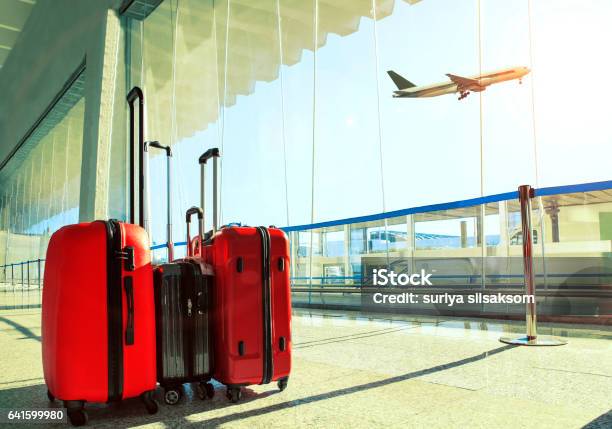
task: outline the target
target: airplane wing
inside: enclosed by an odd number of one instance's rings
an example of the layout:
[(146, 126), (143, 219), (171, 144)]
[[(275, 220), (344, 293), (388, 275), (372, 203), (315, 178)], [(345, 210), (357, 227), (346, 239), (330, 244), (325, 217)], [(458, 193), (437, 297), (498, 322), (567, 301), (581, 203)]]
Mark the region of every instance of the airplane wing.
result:
[(456, 84), (460, 87), (480, 86), (479, 85), (479, 81), (474, 79), (467, 78), (451, 74), (446, 74), (446, 76), (450, 78), (452, 82)]

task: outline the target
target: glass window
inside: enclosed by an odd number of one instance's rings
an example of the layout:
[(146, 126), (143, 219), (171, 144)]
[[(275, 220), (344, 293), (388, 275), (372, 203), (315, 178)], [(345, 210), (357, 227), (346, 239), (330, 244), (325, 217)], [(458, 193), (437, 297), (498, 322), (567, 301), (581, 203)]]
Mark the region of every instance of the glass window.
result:
[[(317, 16), (318, 44), (319, 48), (316, 52), (315, 110), (314, 127), (315, 136), (314, 149), (314, 222), (382, 212), (383, 206), (377, 88), (374, 23), (370, 15), (371, 3), (361, 10), (357, 3), (352, 7), (335, 9), (320, 1)], [(338, 34), (340, 24), (347, 27), (344, 33)]]
[[(460, 102), (452, 87), (448, 95), (409, 97), (392, 97), (398, 87), (386, 73), (393, 70), (415, 86), (442, 85), (450, 82), (447, 73), (468, 77), (478, 74), (478, 10), (476, 1), (437, 0), (413, 3), (395, 0), (392, 14), (377, 22), (378, 76), (380, 91), (380, 114), (386, 211), (467, 198), (480, 195), (479, 94), (474, 92)], [(375, 162), (372, 158), (369, 164), (374, 168)]]
[(83, 72), (59, 100), (0, 172), (0, 264), (8, 264), (39, 259), (44, 259), (48, 242), (51, 234), (64, 225), (78, 222), (81, 172), (81, 160), (83, 136), (84, 110), (83, 84), (85, 77)]
[[(522, 78), (497, 83), (488, 87), (482, 94), (482, 100), (483, 190), (485, 195), (511, 191), (523, 184), (530, 184), (536, 187), (534, 136), (535, 127), (533, 116), (532, 93), (535, 75), (530, 72)], [(508, 69), (515, 70), (520, 67), (532, 68), (530, 53), (530, 35), (528, 2), (499, 2), (486, 0), (480, 2), (481, 64), (484, 75), (493, 71)]]
[(606, 54), (612, 34), (612, 28), (609, 24), (612, 16), (612, 2), (604, 0), (595, 0), (584, 2), (573, 0), (543, 0), (532, 2), (532, 20), (535, 91), (534, 95), (538, 158), (539, 186), (554, 186), (605, 180), (610, 180), (609, 160), (612, 153), (612, 128), (609, 121), (612, 116), (612, 106), (609, 101), (612, 97), (612, 87), (605, 84), (612, 66), (612, 57)]

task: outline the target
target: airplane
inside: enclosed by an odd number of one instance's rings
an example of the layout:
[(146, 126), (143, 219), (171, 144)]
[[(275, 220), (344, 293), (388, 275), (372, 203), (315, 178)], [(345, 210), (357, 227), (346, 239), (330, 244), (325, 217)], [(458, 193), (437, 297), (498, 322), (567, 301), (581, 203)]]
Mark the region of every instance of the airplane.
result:
[(479, 92), (483, 91), (490, 85), (498, 83), (518, 79), (522, 84), (522, 78), (530, 72), (530, 68), (521, 66), (519, 67), (507, 68), (484, 74), (470, 77), (464, 77), (452, 74), (446, 74), (450, 81), (424, 86), (417, 86), (392, 70), (387, 72), (399, 90), (394, 91), (393, 97), (406, 97), (411, 98), (432, 97), (459, 92), (458, 100), (462, 100), (468, 96), (470, 92)]

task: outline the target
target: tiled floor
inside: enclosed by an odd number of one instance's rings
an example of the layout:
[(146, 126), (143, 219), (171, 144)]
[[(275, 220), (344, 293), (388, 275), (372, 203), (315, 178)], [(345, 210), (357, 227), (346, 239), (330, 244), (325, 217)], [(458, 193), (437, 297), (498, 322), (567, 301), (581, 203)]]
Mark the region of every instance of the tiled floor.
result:
[[(130, 400), (120, 405), (87, 407), (90, 419), (89, 427), (129, 427), (304, 427), (497, 428), (612, 428), (612, 331), (608, 328), (541, 327), (541, 331), (568, 336), (569, 344), (561, 347), (533, 348), (507, 346), (497, 341), (501, 333), (521, 332), (521, 325), (479, 320), (422, 318), (415, 319), (384, 316), (368, 318), (360, 315), (313, 310), (312, 312), (296, 311), (293, 318), (294, 340), (294, 366), (288, 388), (280, 394), (274, 384), (245, 389), (244, 398), (239, 404), (231, 404), (226, 400), (223, 387), (218, 385), (215, 399), (202, 402), (188, 390), (184, 402), (176, 406), (161, 405), (158, 415), (147, 416), (138, 400)], [(0, 311), (0, 408), (48, 408), (40, 359), (40, 312), (36, 311)]]

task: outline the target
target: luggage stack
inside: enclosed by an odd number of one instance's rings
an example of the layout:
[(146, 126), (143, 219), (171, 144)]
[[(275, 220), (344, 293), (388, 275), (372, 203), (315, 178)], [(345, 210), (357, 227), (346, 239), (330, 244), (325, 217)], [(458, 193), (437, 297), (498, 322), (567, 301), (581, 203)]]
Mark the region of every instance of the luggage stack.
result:
[[(210, 379), (226, 385), (226, 396), (234, 403), (240, 399), (242, 386), (277, 382), (280, 391), (286, 389), (291, 368), (291, 305), (289, 283), (289, 246), (287, 237), (282, 230), (272, 227), (225, 226), (217, 229), (217, 165), (220, 154), (218, 149), (207, 150), (199, 159), (201, 170), (201, 207), (192, 207), (186, 211), (187, 253), (185, 258), (174, 260), (173, 253), (171, 209), (171, 149), (156, 142), (144, 143), (141, 126), (139, 130), (140, 164), (140, 225), (110, 220), (65, 226), (53, 234), (47, 250), (42, 311), (42, 351), (44, 374), (49, 401), (62, 400), (71, 423), (77, 427), (87, 422), (86, 402), (114, 402), (133, 397), (140, 397), (148, 413), (153, 414), (159, 409), (153, 394), (159, 384), (163, 390), (164, 403), (171, 405), (179, 404), (185, 383), (194, 383), (200, 399), (213, 398), (215, 391)], [(146, 227), (148, 223), (145, 200), (148, 196), (147, 159), (149, 147), (166, 150), (168, 170), (168, 227), (167, 231), (168, 263), (153, 266)], [(213, 228), (204, 235), (205, 168), (210, 159), (213, 163)], [(143, 92), (135, 87), (128, 97), (131, 115), (130, 130), (134, 131), (134, 104), (137, 99), (142, 114)], [(198, 218), (198, 234), (193, 238), (189, 237), (192, 216)], [(135, 200), (131, 199), (132, 215), (135, 211)]]

